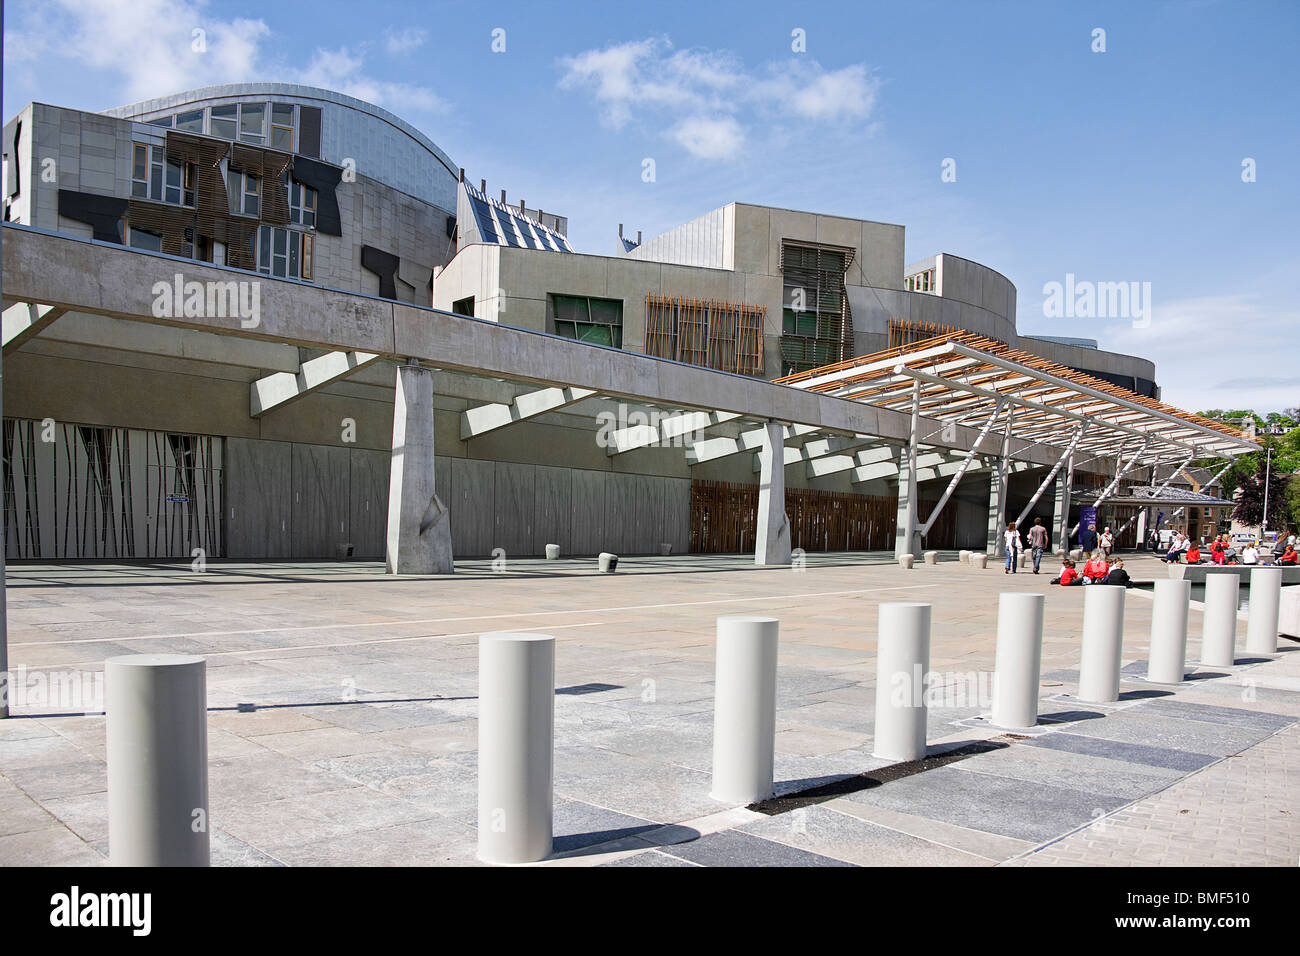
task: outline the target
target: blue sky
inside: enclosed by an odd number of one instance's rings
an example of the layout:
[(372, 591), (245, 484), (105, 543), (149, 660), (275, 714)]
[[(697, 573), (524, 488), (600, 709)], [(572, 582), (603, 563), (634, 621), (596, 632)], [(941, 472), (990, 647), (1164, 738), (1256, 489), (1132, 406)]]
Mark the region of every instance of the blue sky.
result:
[[(1186, 407), (1251, 406), (1265, 411), (1300, 404), (1300, 241), (1300, 127), (1294, 97), (1300, 86), (1300, 4), (1292, 2), (910, 3), (417, 3), (195, 2), (191, 0), (11, 0), (6, 5), (4, 117), (32, 99), (94, 111), (209, 83), (272, 79), (332, 87), (383, 105), (422, 129), (477, 181), (570, 217), (570, 239), (579, 251), (612, 254), (618, 222), (647, 236), (733, 200), (903, 223), (909, 262), (940, 251), (996, 267), (1017, 285), (1021, 332), (1098, 337), (1102, 346), (1152, 357), (1167, 400)], [(1152, 320), (1047, 318), (1043, 287), (1068, 275), (1090, 282), (1150, 282)], [(956, 181), (940, 181), (944, 159), (955, 160)], [(205, 30), (206, 52), (191, 50), (195, 27)], [(1242, 161), (1255, 160), (1256, 181), (1242, 182)], [(1105, 52), (1092, 51), (1097, 28), (1105, 30)], [(792, 51), (794, 30), (804, 31), (806, 50)], [(504, 30), (505, 52), (491, 49), (497, 28)], [(655, 180), (643, 182), (644, 160), (654, 160)]]

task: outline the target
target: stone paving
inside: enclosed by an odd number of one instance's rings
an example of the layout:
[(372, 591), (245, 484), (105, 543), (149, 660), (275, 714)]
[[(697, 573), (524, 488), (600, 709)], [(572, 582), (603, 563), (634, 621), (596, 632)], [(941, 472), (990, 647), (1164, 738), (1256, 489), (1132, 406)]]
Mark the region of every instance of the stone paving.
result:
[[(1017, 865), (1174, 862), (1296, 864), (1300, 848), (1295, 780), (1300, 693), (1300, 647), (1214, 671), (1190, 666), (1193, 679), (1176, 688), (1144, 681), (1151, 600), (1136, 588), (1127, 595), (1124, 692), (1118, 705), (1075, 701), (1083, 590), (1049, 587), (1048, 576), (973, 569), (951, 560), (906, 571), (881, 554), (808, 555), (807, 570), (758, 569), (738, 555), (624, 558), (613, 576), (595, 573), (593, 560), (513, 560), (502, 574), (485, 562), (460, 562), (454, 578), (390, 578), (375, 564), (211, 564), (199, 575), (180, 565), (19, 565), (8, 568), (11, 668), (25, 668), (28, 696), (0, 726), (0, 864), (104, 864), (107, 846), (103, 717), (89, 701), (61, 709), (30, 689), (37, 676), (100, 671), (107, 656), (144, 652), (198, 653), (207, 657), (213, 863), (228, 865), (467, 865), (475, 862), (477, 634), (491, 630), (538, 630), (557, 637), (555, 857), (543, 865)], [(766, 613), (781, 619), (776, 772), (779, 792), (799, 805), (776, 814), (722, 805), (710, 798), (714, 621), (726, 613)], [(890, 599), (933, 603), (932, 670), (945, 676), (932, 692), (928, 734), (936, 767), (902, 775), (871, 755), (877, 607)], [(1040, 725), (1032, 734), (1008, 734), (985, 721), (1000, 590), (1039, 590), (1047, 597)], [(1137, 579), (1166, 573), (1152, 558), (1126, 563)], [(1200, 612), (1192, 610), (1188, 660), (1199, 651)]]

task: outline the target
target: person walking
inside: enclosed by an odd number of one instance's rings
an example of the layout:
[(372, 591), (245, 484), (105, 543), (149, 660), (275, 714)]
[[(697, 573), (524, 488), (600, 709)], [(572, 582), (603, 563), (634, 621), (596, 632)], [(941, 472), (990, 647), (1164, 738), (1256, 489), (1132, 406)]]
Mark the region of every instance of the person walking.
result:
[(1004, 536), (1006, 555), (1006, 566), (1003, 573), (1017, 573), (1019, 562), (1019, 556), (1023, 551), (1023, 543), (1015, 522), (1009, 522)]
[(1085, 553), (1090, 553), (1096, 550), (1097, 546), (1097, 533), (1095, 524), (1089, 524), (1086, 529), (1081, 529), (1079, 533), (1078, 540), (1081, 550)]
[(1109, 560), (1111, 554), (1114, 549), (1115, 541), (1110, 528), (1106, 526), (1099, 540), (1099, 547), (1104, 557)]
[(1033, 574), (1039, 574), (1041, 559), (1047, 544), (1048, 536), (1047, 529), (1043, 526), (1041, 517), (1036, 517), (1033, 525), (1028, 532), (1029, 543), (1033, 561)]

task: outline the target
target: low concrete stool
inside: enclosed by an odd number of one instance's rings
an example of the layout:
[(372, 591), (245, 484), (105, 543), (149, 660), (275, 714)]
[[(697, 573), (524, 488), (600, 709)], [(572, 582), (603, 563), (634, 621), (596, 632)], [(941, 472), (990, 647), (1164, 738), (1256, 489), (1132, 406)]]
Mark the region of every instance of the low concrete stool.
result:
[(560, 548), (558, 544), (547, 544), (545, 547), (546, 560), (558, 560), (560, 556)]
[(598, 556), (598, 560), (599, 570), (604, 573), (613, 573), (616, 569), (618, 560), (618, 556), (614, 554), (606, 552), (601, 552)]
[(1070, 551), (1069, 555), (1071, 560), (1077, 562), (1082, 560), (1083, 552), (1079, 549), (1075, 549)]
[(661, 554), (664, 556), (669, 556), (672, 551), (672, 543), (661, 543)]
[(923, 554), (924, 563), (928, 565), (937, 565), (938, 561), (938, 551), (925, 551)]
[(962, 563), (968, 563), (972, 552), (968, 550), (960, 550), (959, 553), (959, 561)]
[(979, 569), (986, 569), (988, 556), (984, 554), (977, 553), (972, 555), (971, 560), (973, 566)]
[(1030, 558), (1030, 553), (1022, 551), (1019, 560), (1019, 566), (1022, 570), (1028, 566)]
[(910, 554), (906, 554), (898, 556), (898, 561), (901, 568), (908, 569), (912, 569), (914, 564), (914, 555)]

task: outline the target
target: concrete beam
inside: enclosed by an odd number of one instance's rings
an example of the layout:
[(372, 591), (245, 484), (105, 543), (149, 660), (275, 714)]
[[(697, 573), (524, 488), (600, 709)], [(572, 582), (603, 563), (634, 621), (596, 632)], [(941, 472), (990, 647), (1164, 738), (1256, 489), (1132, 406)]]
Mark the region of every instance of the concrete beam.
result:
[(593, 390), (568, 387), (551, 387), (518, 395), (509, 403), (493, 403), (469, 409), (461, 413), (460, 436), (462, 440), (478, 437), (506, 426), (579, 402), (596, 394)]
[[(687, 462), (690, 466), (744, 452), (762, 448), (769, 430), (765, 427), (743, 431), (733, 438), (721, 437), (694, 442), (686, 451)], [(782, 426), (783, 441), (787, 441), (819, 432), (819, 427), (807, 425)], [(787, 455), (785, 460), (787, 464), (792, 463), (792, 459)]]
[(21, 347), (25, 342), (39, 334), (68, 310), (30, 302), (17, 302), (4, 309), (0, 325), (2, 329), (3, 354), (7, 354)]
[(276, 408), (300, 399), (313, 391), (340, 380), (358, 368), (375, 361), (379, 356), (373, 353), (335, 351), (301, 363), (298, 373), (275, 373), (250, 383), (250, 417), (257, 418)]

